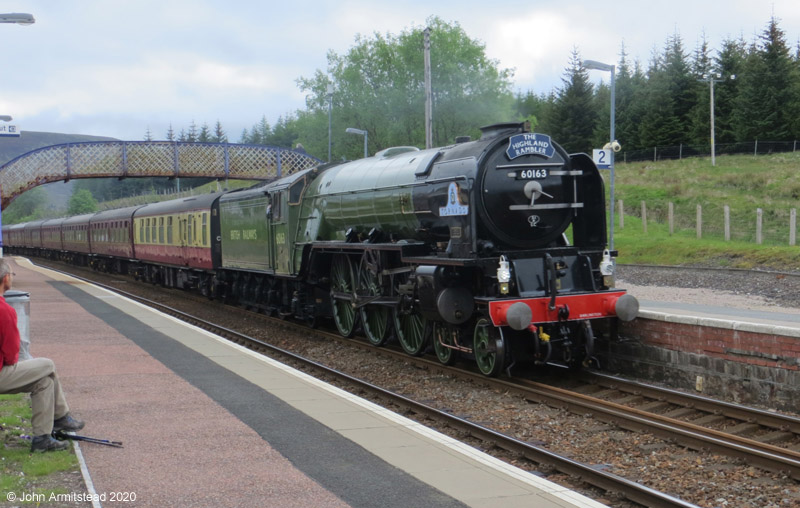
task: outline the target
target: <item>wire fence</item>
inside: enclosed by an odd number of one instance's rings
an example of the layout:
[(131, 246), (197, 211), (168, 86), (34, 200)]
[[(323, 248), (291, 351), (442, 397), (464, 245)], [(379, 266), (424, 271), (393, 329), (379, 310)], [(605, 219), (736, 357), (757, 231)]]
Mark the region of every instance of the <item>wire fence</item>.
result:
[[(677, 146), (652, 147), (648, 149), (623, 151), (615, 157), (617, 161), (626, 162), (672, 160), (693, 157), (711, 156), (711, 144), (697, 145), (682, 144)], [(768, 155), (774, 153), (796, 152), (798, 147), (798, 141), (762, 141), (757, 140), (749, 142), (715, 144), (715, 155), (739, 155), (743, 154), (762, 155)]]
[(626, 203), (622, 200), (617, 200), (619, 228), (623, 230), (625, 214), (641, 219), (643, 232), (647, 233), (648, 223), (666, 225), (671, 235), (681, 231), (693, 230), (698, 238), (712, 239), (771, 245), (797, 246), (797, 208), (773, 209), (753, 207), (748, 204), (721, 205), (712, 203), (678, 206), (671, 202), (664, 205), (653, 205), (643, 201), (636, 203)]

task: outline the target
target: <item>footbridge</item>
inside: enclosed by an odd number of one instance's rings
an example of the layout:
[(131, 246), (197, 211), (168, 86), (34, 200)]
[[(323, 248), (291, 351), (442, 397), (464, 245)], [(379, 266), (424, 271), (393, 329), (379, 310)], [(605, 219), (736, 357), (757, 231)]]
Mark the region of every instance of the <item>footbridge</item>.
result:
[(301, 151), (261, 146), (224, 143), (193, 143), (158, 141), (105, 141), (61, 144), (40, 148), (19, 156), (0, 167), (0, 210), (5, 209), (17, 196), (34, 187), (52, 182), (84, 178), (108, 178), (159, 177), (178, 178), (182, 177), (257, 180), (269, 181), (321, 164), (320, 160)]

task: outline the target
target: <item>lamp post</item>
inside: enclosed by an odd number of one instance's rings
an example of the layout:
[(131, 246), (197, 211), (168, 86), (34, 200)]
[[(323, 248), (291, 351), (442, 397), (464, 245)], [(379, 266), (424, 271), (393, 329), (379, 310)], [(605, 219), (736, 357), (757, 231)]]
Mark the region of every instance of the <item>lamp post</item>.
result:
[[(606, 71), (610, 72), (610, 140), (609, 145), (616, 143), (615, 134), (615, 66), (592, 60), (584, 60), (583, 65), (586, 69)], [(610, 231), (609, 250), (614, 250), (614, 231), (615, 209), (615, 179), (614, 156), (614, 149), (608, 150), (610, 165)]]
[[(24, 13), (0, 13), (0, 23), (16, 24), (26, 26), (35, 23), (35, 20), (32, 14)], [(2, 208), (0, 208), (0, 257), (3, 257), (2, 220)], [(12, 120), (12, 117), (8, 115), (1, 115), (0, 119), (7, 122)]]
[(331, 162), (332, 158), (332, 132), (331, 127), (332, 105), (332, 98), (334, 90), (334, 86), (331, 82), (327, 86), (328, 112), (328, 134), (329, 138), (328, 143), (328, 162)]
[(368, 131), (354, 128), (347, 128), (346, 133), (354, 134), (359, 135), (364, 135), (364, 158), (368, 158)]
[[(716, 79), (712, 73), (707, 76), (697, 81), (708, 81), (710, 89), (710, 136), (711, 154), (712, 166), (715, 166), (715, 107), (714, 84), (725, 81), (718, 76), (716, 77), (721, 79)], [(733, 75), (728, 79), (735, 79), (735, 75)]]

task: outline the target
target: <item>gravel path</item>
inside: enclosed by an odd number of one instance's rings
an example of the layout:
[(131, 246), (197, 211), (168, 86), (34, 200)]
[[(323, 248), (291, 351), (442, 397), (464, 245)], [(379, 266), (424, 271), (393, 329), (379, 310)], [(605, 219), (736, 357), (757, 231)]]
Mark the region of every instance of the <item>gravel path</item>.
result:
[(619, 265), (617, 269), (617, 286), (627, 290), (639, 299), (648, 300), (703, 304), (724, 301), (726, 306), (752, 310), (766, 310), (800, 314), (800, 276), (762, 272), (662, 267), (650, 267)]

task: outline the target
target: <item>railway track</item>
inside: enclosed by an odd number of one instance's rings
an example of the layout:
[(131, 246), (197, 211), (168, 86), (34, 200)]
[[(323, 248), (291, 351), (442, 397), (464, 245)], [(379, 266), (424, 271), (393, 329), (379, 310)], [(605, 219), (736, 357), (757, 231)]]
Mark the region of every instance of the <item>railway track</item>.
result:
[[(345, 384), (355, 391), (369, 394), (398, 407), (434, 421), (459, 433), (468, 435), (485, 443), (489, 448), (496, 447), (533, 462), (561, 472), (607, 492), (611, 492), (640, 505), (652, 507), (695, 507), (696, 505), (606, 471), (591, 464), (585, 464), (541, 447), (515, 438), (409, 398), (273, 345), (174, 308), (165, 303), (154, 301), (68, 272), (68, 275), (104, 288), (228, 339), (258, 352), (280, 357), (285, 361), (313, 370), (320, 376), (333, 378)], [(335, 334), (316, 330), (316, 332), (361, 348), (404, 359), (429, 368), (442, 369), (450, 373), (459, 372), (458, 370), (427, 359), (410, 357), (399, 351), (388, 348), (376, 348), (366, 343), (343, 338)], [(479, 374), (460, 371), (485, 383), (494, 381)], [(306, 330), (309, 328), (281, 320), (281, 325)], [(278, 319), (249, 313), (262, 319), (273, 320)], [(244, 310), (234, 308), (237, 313)]]
[[(706, 450), (736, 458), (763, 469), (786, 474), (800, 481), (800, 419), (794, 417), (746, 407), (595, 373), (584, 373), (585, 384), (577, 388), (566, 389), (522, 378), (496, 379), (456, 367), (443, 366), (436, 361), (423, 358), (409, 358), (401, 352), (382, 348), (381, 352), (445, 373), (488, 385), (499, 390), (515, 394), (529, 401), (569, 410), (574, 413), (583, 415), (590, 414), (597, 419), (635, 432), (647, 432), (696, 450)], [(720, 430), (712, 425), (727, 422), (730, 430)], [(358, 343), (359, 347), (372, 348), (366, 344)], [(782, 441), (786, 446), (775, 445)], [(692, 420), (686, 422), (678, 417)]]
[[(636, 432), (647, 432), (696, 450), (708, 450), (742, 460), (766, 470), (784, 473), (800, 481), (800, 418), (779, 414), (597, 373), (586, 372), (581, 375), (582, 384), (566, 389), (520, 377), (505, 379), (487, 378), (472, 368), (461, 366), (444, 366), (434, 359), (409, 357), (398, 347), (375, 348), (365, 340), (346, 339), (335, 333), (317, 329), (316, 333), (340, 343), (417, 365), (426, 369), (484, 384), (496, 389), (513, 393), (529, 401), (566, 409), (577, 414), (589, 414), (602, 421)], [(274, 319), (236, 307), (225, 308), (247, 317), (268, 320)], [(307, 327), (282, 320), (281, 325), (307, 331)], [(200, 302), (205, 301), (202, 297), (188, 293), (184, 297)]]
[[(409, 357), (398, 348), (387, 347), (377, 348), (364, 341), (343, 338), (337, 334), (316, 330), (314, 334), (322, 334), (331, 339), (428, 370), (470, 380), (527, 400), (569, 410), (580, 415), (591, 414), (593, 418), (631, 431), (649, 433), (696, 450), (707, 450), (737, 458), (743, 463), (772, 471), (778, 471), (798, 480), (800, 476), (800, 419), (713, 400), (693, 395), (598, 374), (586, 373), (578, 386), (562, 388), (521, 378), (494, 380), (463, 368), (444, 366), (434, 359)], [(651, 493), (630, 495), (626, 493), (627, 486), (614, 486), (608, 478), (591, 478), (597, 466), (581, 464), (562, 456), (559, 463), (548, 450), (525, 443), (508, 436), (509, 441), (501, 441), (501, 435), (486, 427), (476, 426), (463, 418), (455, 418), (461, 422), (443, 422), (434, 409), (415, 406), (406, 401), (392, 403), (416, 413), (441, 421), (447, 426), (537, 463), (547, 465), (603, 489), (621, 493), (630, 500), (649, 506), (683, 506), (648, 499)], [(250, 320), (277, 320), (236, 307), (225, 307), (225, 312), (233, 312)], [(296, 328), (307, 335), (309, 328), (280, 320), (281, 326)], [(181, 292), (182, 297), (198, 302), (209, 303), (204, 297)], [(210, 324), (197, 325), (223, 335), (236, 332), (216, 329)], [(256, 349), (265, 349), (266, 345), (258, 343)], [(390, 395), (380, 394), (380, 398), (389, 399)], [(454, 417), (445, 412), (443, 418)], [(372, 392), (367, 387), (357, 389)]]

